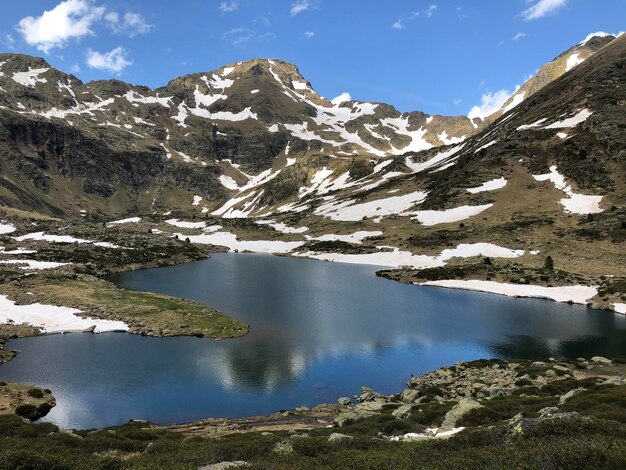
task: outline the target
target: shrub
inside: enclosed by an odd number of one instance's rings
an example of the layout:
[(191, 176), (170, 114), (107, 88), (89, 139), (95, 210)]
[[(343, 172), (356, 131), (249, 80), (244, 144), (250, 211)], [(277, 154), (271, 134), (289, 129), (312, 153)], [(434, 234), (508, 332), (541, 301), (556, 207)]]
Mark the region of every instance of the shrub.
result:
[(42, 390), (37, 388), (32, 388), (27, 391), (27, 394), (31, 397), (40, 399), (44, 397), (44, 394)]

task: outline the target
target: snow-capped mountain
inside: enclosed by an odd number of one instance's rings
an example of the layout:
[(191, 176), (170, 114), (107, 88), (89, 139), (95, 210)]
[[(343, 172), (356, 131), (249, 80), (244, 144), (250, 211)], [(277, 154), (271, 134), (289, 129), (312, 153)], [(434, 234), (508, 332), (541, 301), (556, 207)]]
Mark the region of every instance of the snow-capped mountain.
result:
[[(490, 117), (486, 122), (461, 116), (433, 116), (421, 112), (401, 113), (388, 104), (354, 101), (334, 103), (319, 95), (294, 65), (277, 60), (259, 59), (231, 64), (214, 71), (182, 76), (155, 90), (114, 80), (83, 83), (73, 76), (54, 69), (41, 58), (15, 54), (1, 54), (0, 59), (0, 167), (0, 203), (10, 206), (59, 214), (86, 210), (102, 216), (173, 209), (195, 210), (222, 216), (250, 216), (301, 209), (300, 199), (344, 189), (369, 191), (393, 177), (415, 172), (424, 158), (438, 154), (437, 147), (470, 148), (469, 137), (482, 132), (497, 116)], [(517, 92), (499, 114), (505, 113), (614, 39), (594, 35), (545, 66)]]

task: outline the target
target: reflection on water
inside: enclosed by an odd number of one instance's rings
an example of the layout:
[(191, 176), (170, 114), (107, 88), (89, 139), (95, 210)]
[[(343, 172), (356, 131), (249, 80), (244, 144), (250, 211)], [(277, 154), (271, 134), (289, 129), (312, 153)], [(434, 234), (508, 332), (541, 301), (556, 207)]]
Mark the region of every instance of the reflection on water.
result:
[(363, 384), (387, 393), (400, 390), (408, 377), (454, 362), (484, 357), (544, 358), (550, 356), (624, 355), (626, 351), (626, 318), (582, 307), (530, 299), (515, 299), (488, 294), (404, 285), (373, 276), (374, 267), (258, 255), (219, 254), (209, 260), (178, 266), (123, 274), (115, 280), (126, 288), (153, 291), (202, 301), (252, 325), (250, 334), (241, 339), (216, 341), (193, 338), (148, 338), (124, 334), (46, 336), (10, 342), (12, 347), (24, 350), (15, 361), (0, 367), (0, 379), (27, 382), (52, 388), (59, 402), (47, 419), (64, 426), (91, 427), (124, 422), (131, 418), (141, 418), (163, 423), (178, 422), (212, 416), (240, 416), (270, 413), (276, 410), (333, 401), (340, 396), (355, 394)]

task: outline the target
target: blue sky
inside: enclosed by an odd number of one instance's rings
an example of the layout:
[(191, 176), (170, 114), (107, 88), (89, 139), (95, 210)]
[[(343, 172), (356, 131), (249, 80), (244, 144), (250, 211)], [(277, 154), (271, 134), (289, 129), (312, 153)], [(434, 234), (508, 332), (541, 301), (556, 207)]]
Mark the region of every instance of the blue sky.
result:
[(4, 0), (0, 28), (1, 50), (44, 56), (54, 67), (76, 74), (83, 81), (113, 77), (136, 84), (159, 87), (175, 76), (214, 69), (231, 62), (257, 57), (280, 58), (294, 63), (320, 94), (330, 99), (346, 91), (355, 99), (386, 102), (403, 111), (419, 110), (434, 114), (467, 114), (471, 107), (501, 90), (511, 91), (540, 66), (595, 31), (615, 33), (626, 29), (626, 1), (620, 0), (319, 0), (33, 0), (26, 2)]

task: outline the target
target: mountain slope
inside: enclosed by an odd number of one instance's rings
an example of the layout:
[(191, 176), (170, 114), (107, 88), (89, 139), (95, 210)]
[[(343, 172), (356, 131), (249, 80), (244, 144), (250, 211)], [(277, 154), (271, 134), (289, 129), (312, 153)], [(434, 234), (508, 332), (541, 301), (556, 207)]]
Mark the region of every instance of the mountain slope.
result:
[[(226, 203), (240, 214), (254, 214), (293, 197), (298, 188), (316, 184), (310, 180), (325, 165), (340, 167), (349, 160), (351, 176), (365, 176), (374, 170), (377, 160), (462, 142), (485, 126), (483, 122), (462, 117), (431, 116), (421, 112), (401, 113), (387, 104), (352, 101), (335, 104), (318, 95), (294, 65), (277, 60), (258, 59), (231, 64), (212, 72), (182, 76), (156, 90), (112, 80), (83, 83), (73, 76), (51, 68), (43, 59), (17, 54), (1, 54), (0, 59), (0, 148), (2, 175), (0, 182), (0, 203), (24, 209), (34, 209), (50, 214), (79, 214), (81, 210), (97, 216), (188, 208), (227, 214)], [(519, 90), (529, 96), (565, 70), (558, 58)], [(613, 38), (594, 38), (562, 55), (586, 57)], [(271, 183), (260, 197), (263, 206), (249, 204), (253, 188), (267, 181)], [(203, 203), (192, 207), (195, 196), (202, 197)], [(239, 211), (242, 204), (248, 204), (248, 210)]]

